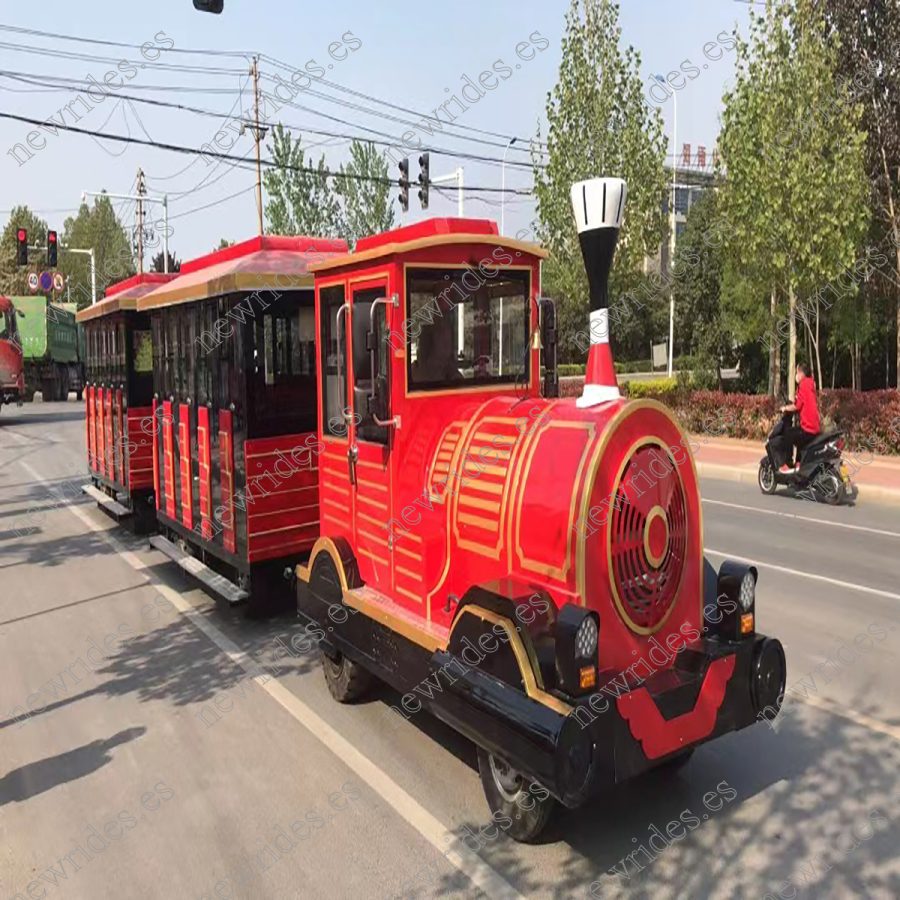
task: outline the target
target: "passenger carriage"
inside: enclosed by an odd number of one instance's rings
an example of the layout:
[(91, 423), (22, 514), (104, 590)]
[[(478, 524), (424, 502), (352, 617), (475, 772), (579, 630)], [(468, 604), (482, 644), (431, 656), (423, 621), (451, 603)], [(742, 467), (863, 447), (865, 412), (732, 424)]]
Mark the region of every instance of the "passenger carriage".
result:
[(288, 590), (283, 574), (286, 565), (306, 555), (317, 537), (319, 524), (315, 337), (312, 263), (346, 251), (345, 241), (265, 235), (184, 263), (178, 277), (138, 300), (138, 310), (150, 320), (153, 351), (152, 441), (153, 489), (160, 534), (150, 542), (231, 603), (250, 599), (254, 609), (263, 609)]
[(360, 241), (355, 252), (316, 263), (320, 535), (307, 562), (297, 566), (297, 603), (310, 637), (323, 649), (326, 680), (336, 700), (358, 698), (374, 674), (403, 693), (395, 711), (407, 719), (427, 709), (476, 742), (484, 790), (496, 822), (513, 838), (532, 841), (543, 829), (555, 801), (577, 807), (602, 788), (659, 765), (680, 765), (701, 742), (776, 714), (784, 690), (785, 664), (780, 642), (755, 632), (755, 568), (726, 561), (717, 574), (704, 559), (699, 486), (689, 444), (672, 414), (655, 401), (627, 401), (619, 395), (608, 340), (607, 280), (624, 211), (625, 183), (617, 179), (597, 179), (574, 186), (572, 200), (591, 293), (590, 348), (584, 392), (577, 400), (556, 398), (552, 303), (539, 300), (542, 248), (499, 235), (493, 222), (436, 218)]
[(86, 380), (85, 392), (87, 461), (91, 480), (82, 490), (96, 499), (101, 508), (120, 521), (131, 520), (138, 531), (152, 530), (156, 525), (153, 499), (152, 414), (153, 373), (149, 315), (137, 311), (137, 300), (172, 279), (174, 274), (143, 273), (109, 286), (103, 300), (78, 312), (75, 318), (84, 328)]

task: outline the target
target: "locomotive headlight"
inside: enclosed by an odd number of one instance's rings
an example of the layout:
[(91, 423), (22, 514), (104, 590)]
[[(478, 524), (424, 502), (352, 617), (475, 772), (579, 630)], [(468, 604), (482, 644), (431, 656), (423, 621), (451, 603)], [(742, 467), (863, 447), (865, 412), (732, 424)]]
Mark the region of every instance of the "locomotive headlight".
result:
[(558, 683), (562, 690), (573, 696), (589, 692), (597, 686), (597, 656), (599, 632), (599, 619), (595, 612), (573, 604), (566, 604), (560, 609), (555, 628), (556, 652), (556, 667)]
[(744, 612), (749, 612), (755, 601), (755, 594), (756, 578), (752, 571), (747, 571), (742, 578), (740, 586), (739, 599), (740, 604)]
[(711, 607), (707, 605), (704, 612), (710, 630), (727, 640), (739, 640), (755, 633), (755, 592), (758, 575), (756, 568), (727, 559), (720, 568), (717, 580), (717, 593), (716, 604)]

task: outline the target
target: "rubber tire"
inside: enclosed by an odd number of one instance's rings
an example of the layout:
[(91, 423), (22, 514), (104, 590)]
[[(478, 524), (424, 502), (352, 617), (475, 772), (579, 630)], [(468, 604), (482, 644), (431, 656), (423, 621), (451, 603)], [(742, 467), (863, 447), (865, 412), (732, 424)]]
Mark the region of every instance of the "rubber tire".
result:
[[(774, 470), (770, 461), (767, 459), (760, 462), (758, 473), (758, 485), (762, 493), (766, 495), (771, 495), (775, 493), (777, 487), (777, 483)], [(764, 485), (764, 472), (771, 472), (771, 483), (768, 487)]]
[(41, 390), (43, 402), (54, 402), (57, 400), (56, 393), (56, 383), (49, 379), (42, 382), (42, 388)]
[(829, 491), (819, 490), (814, 487), (813, 493), (818, 501), (833, 506), (841, 505), (845, 498), (845, 487), (843, 481), (838, 474), (832, 471), (828, 473), (827, 478), (833, 482), (832, 487), (835, 483), (838, 487), (833, 491)]
[(370, 673), (361, 666), (341, 654), (335, 662), (322, 652), (322, 665), (326, 683), (333, 698), (340, 703), (352, 703), (364, 696), (371, 686), (373, 679)]
[(669, 774), (675, 774), (683, 768), (691, 759), (695, 751), (695, 748), (689, 748), (672, 757), (657, 767), (659, 771)]
[[(494, 819), (501, 831), (514, 840), (521, 843), (535, 843), (550, 821), (557, 804), (551, 796), (541, 799), (531, 795), (535, 802), (530, 809), (525, 809), (515, 800), (510, 800), (501, 793), (494, 778), (491, 765), (491, 754), (479, 746), (477, 750), (479, 771), (485, 797)], [(501, 816), (511, 820), (511, 825), (506, 829), (497, 821)], [(516, 797), (529, 794), (527, 789), (521, 787)]]
[(83, 401), (83, 389), (78, 389), (76, 392), (76, 399), (79, 403)]
[(69, 374), (67, 368), (64, 367), (60, 369), (59, 390), (59, 395), (58, 399), (64, 402), (68, 402), (69, 388)]

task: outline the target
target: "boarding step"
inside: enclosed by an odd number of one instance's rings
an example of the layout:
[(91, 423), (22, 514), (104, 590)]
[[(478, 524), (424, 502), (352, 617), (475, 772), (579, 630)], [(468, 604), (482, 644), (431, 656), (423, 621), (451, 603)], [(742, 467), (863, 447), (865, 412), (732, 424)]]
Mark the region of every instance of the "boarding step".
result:
[(119, 522), (133, 515), (132, 511), (120, 503), (114, 498), (92, 484), (86, 484), (81, 487), (81, 492), (93, 498), (102, 509), (115, 520)]
[(151, 546), (164, 554), (186, 572), (198, 580), (213, 593), (221, 597), (231, 604), (238, 604), (248, 599), (248, 593), (191, 555), (185, 552), (168, 539), (160, 535), (155, 535), (149, 538)]

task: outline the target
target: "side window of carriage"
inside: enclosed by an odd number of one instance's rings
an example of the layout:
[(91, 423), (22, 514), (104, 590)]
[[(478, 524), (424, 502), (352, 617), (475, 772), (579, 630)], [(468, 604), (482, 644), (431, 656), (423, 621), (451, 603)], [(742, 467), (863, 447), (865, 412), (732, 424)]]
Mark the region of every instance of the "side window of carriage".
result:
[(384, 287), (357, 291), (353, 295), (353, 328), (352, 343), (354, 378), (353, 409), (359, 440), (384, 444), (388, 443), (389, 427), (377, 423), (386, 421), (389, 417), (389, 364), (387, 324), (387, 308)]
[(322, 413), (323, 433), (327, 436), (342, 438), (347, 436), (347, 425), (344, 414), (347, 408), (346, 383), (347, 374), (346, 337), (347, 320), (346, 311), (341, 312), (341, 321), (338, 325), (338, 314), (344, 304), (345, 297), (343, 284), (320, 289), (320, 321), (322, 370), (321, 375), (323, 408)]

